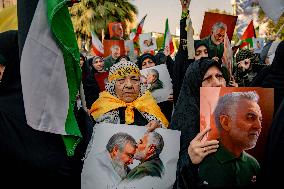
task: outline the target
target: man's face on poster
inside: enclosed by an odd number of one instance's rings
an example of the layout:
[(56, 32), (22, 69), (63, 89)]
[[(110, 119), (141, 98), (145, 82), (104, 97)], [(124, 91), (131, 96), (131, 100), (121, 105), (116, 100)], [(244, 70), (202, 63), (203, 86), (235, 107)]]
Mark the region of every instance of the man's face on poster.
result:
[(153, 84), (156, 80), (157, 79), (155, 75), (150, 72), (147, 74), (147, 83), (149, 84)]
[(219, 45), (219, 44), (223, 43), (226, 31), (226, 30), (222, 28), (218, 28), (214, 31), (212, 31), (212, 40), (215, 45)]
[(114, 147), (112, 154), (114, 155), (112, 159), (112, 162), (115, 170), (121, 178), (124, 178), (127, 174), (127, 166), (133, 163), (133, 158), (135, 154), (136, 150), (136, 146), (134, 146), (130, 143), (129, 142), (124, 146), (123, 150), (119, 150), (117, 145), (115, 148)]
[(111, 48), (112, 56), (115, 60), (116, 59), (120, 56), (120, 47), (119, 46), (115, 46)]
[(137, 145), (137, 148), (134, 158), (140, 161), (143, 161), (148, 157), (154, 153), (149, 152), (151, 151), (150, 150), (151, 145), (148, 145), (149, 136), (146, 133), (139, 141)]
[(123, 38), (123, 28), (121, 24), (122, 23), (117, 23), (113, 25), (113, 37), (118, 38)]
[(229, 133), (230, 137), (234, 144), (241, 147), (245, 150), (251, 149), (251, 148), (255, 147), (257, 141), (261, 131), (262, 114), (261, 113), (260, 106), (256, 103), (258, 102), (251, 101), (247, 99), (243, 99), (236, 105), (234, 106), (238, 109), (236, 109), (236, 114), (229, 119), (229, 129), (230, 127)]

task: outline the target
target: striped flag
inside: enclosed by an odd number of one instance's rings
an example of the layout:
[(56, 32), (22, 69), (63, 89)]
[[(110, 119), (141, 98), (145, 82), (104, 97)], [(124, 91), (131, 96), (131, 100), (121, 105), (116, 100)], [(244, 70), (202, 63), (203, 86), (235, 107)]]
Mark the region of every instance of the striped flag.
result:
[(147, 15), (147, 13), (141, 20), (138, 25), (136, 29), (136, 31), (135, 35), (133, 39), (134, 42), (137, 42), (139, 40), (139, 36), (142, 32), (143, 27), (145, 19)]
[(253, 20), (251, 20), (251, 21), (247, 27), (241, 38), (240, 37), (241, 43), (240, 48), (244, 48), (242, 47), (248, 46), (252, 48), (253, 46), (253, 39), (251, 39), (256, 37), (255, 32), (254, 26), (253, 24)]
[(74, 151), (82, 136), (78, 127), (73, 110), (80, 85), (82, 73), (79, 65), (80, 55), (75, 36), (73, 27), (67, 5), (68, 0), (39, 0), (22, 52), (21, 63), (21, 79), (26, 118), (29, 125), (36, 130), (48, 132), (62, 135), (64, 143), (66, 147), (67, 153), (70, 156), (74, 155)]
[(103, 57), (104, 53), (104, 50), (103, 45), (95, 33), (95, 32), (92, 31), (92, 48), (95, 55)]
[(174, 47), (172, 37), (169, 29), (168, 18), (166, 20), (165, 31), (164, 36), (163, 47), (162, 45), (163, 49), (167, 49), (170, 53), (170, 56), (174, 51)]

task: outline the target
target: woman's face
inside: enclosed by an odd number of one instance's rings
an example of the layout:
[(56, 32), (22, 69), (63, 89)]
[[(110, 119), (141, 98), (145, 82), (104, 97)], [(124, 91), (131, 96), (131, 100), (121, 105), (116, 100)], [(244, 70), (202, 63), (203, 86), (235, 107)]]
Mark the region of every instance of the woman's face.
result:
[(214, 65), (209, 68), (205, 74), (202, 81), (202, 87), (224, 87), (226, 86), (226, 82), (224, 78), (222, 73), (217, 66)]
[(102, 72), (104, 69), (104, 62), (101, 58), (98, 58), (94, 59), (92, 64), (95, 70), (99, 71), (97, 72)]
[(155, 64), (152, 59), (148, 58), (146, 58), (142, 63), (142, 69), (149, 68), (155, 66)]

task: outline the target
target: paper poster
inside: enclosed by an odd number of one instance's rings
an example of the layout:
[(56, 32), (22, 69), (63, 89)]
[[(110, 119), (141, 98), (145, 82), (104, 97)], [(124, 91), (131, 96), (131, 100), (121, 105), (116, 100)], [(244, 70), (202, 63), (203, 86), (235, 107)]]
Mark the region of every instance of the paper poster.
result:
[(209, 12), (205, 12), (205, 14), (201, 31), (200, 35), (200, 39), (202, 39), (210, 35), (211, 35), (212, 27), (215, 23), (220, 22), (222, 22), (227, 25), (227, 34), (230, 41), (232, 40), (232, 38), (234, 31), (236, 23), (238, 17), (236, 16), (229, 15), (216, 13)]
[(139, 37), (139, 43), (140, 49), (142, 53), (146, 53), (146, 52), (155, 50), (157, 49), (156, 38), (152, 37), (151, 34), (152, 33), (143, 33), (145, 34), (140, 34)]
[(259, 53), (260, 54), (264, 46), (264, 38), (253, 38), (253, 45), (254, 53)]
[(147, 87), (157, 102), (157, 103), (165, 101), (167, 101), (169, 97), (173, 92), (171, 79), (166, 65), (162, 63), (162, 65), (155, 66), (153, 67), (140, 70), (141, 74), (141, 81), (149, 87)]
[(108, 72), (102, 72), (100, 73), (95, 73), (95, 78), (100, 89), (100, 93), (101, 92), (105, 90), (105, 84), (107, 81), (108, 76)]
[(147, 188), (156, 189), (171, 189), (176, 179), (176, 171), (180, 142), (180, 132), (172, 130), (160, 128), (155, 130), (154, 132), (146, 133), (146, 127), (142, 126), (117, 125), (111, 124), (96, 124), (94, 128), (92, 139), (88, 147), (81, 176), (81, 189), (88, 189), (98, 188), (103, 189), (123, 189), (128, 188), (143, 189)]
[(234, 92), (242, 92), (255, 91), (259, 97), (258, 103), (260, 108), (262, 117), (261, 130), (260, 134), (258, 138), (256, 147), (248, 151), (255, 155), (256, 155), (257, 159), (261, 159), (262, 157), (266, 139), (272, 120), (274, 105), (274, 90), (269, 88), (245, 87), (237, 87), (239, 88), (231, 87), (201, 87), (200, 90), (200, 129), (202, 130), (207, 127), (211, 127), (211, 130), (208, 135), (206, 140), (216, 139), (220, 137), (219, 132), (217, 128), (216, 123), (214, 116), (214, 112), (218, 101), (220, 97), (226, 94)]
[(131, 62), (136, 62), (137, 60), (137, 55), (135, 53), (134, 49), (134, 45), (133, 40), (125, 40), (125, 55), (126, 55), (130, 58)]
[(110, 39), (117, 40), (123, 40), (125, 28), (125, 23), (119, 22), (112, 22), (108, 24), (109, 29)]
[(118, 57), (125, 54), (125, 51), (124, 40), (105, 40), (103, 41), (104, 51), (104, 57), (112, 56), (114, 57)]

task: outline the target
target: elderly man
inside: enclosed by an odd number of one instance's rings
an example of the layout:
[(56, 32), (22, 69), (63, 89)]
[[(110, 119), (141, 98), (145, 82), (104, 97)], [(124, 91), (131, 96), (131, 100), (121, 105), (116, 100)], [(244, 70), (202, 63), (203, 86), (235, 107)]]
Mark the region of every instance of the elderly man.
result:
[(151, 69), (148, 71), (147, 78), (147, 83), (150, 84), (149, 91), (153, 92), (154, 91), (158, 89), (162, 89), (163, 87), (163, 83), (159, 78), (159, 72), (155, 69)]
[(112, 30), (112, 34), (111, 39), (116, 40), (123, 40), (123, 28), (121, 23), (113, 23), (111, 28)]
[(111, 67), (109, 72), (108, 81), (106, 84), (106, 91), (100, 93), (100, 97), (93, 104), (91, 108), (90, 112), (94, 119), (98, 123), (103, 123), (124, 124), (145, 126), (146, 124), (149, 128), (149, 131), (153, 131), (157, 127), (168, 127), (168, 122), (167, 120), (149, 91), (146, 90), (146, 86), (140, 81), (140, 76), (141, 76), (139, 68), (132, 62), (128, 61), (129, 62), (120, 62), (116, 64)]
[(224, 41), (225, 34), (227, 30), (227, 25), (221, 22), (217, 22), (212, 26), (211, 35), (210, 35), (202, 40), (207, 46), (208, 48), (208, 52), (209, 58), (213, 58), (217, 61), (220, 62), (222, 57), (223, 57), (224, 47), (223, 43)]
[(111, 51), (111, 55), (107, 56), (104, 61), (105, 61), (104, 69), (107, 71), (109, 71), (110, 67), (116, 63), (116, 61), (120, 55), (120, 47), (117, 45), (112, 45), (110, 49)]
[[(255, 182), (260, 169), (259, 165), (256, 159), (244, 151), (255, 147), (257, 141), (261, 131), (261, 126), (262, 116), (260, 108), (258, 104), (259, 97), (256, 92), (252, 91), (248, 92), (235, 92), (227, 94), (220, 98), (215, 109), (214, 114), (217, 127), (219, 129), (220, 139), (220, 145), (216, 153), (208, 156), (203, 160), (199, 166), (199, 176), (202, 184), (209, 188), (217, 188), (224, 187), (228, 188), (239, 187), (247, 187), (252, 186)], [(211, 150), (210, 146), (202, 148), (205, 152)]]
[(159, 157), (159, 156), (162, 151), (164, 146), (164, 142), (163, 138), (159, 133), (155, 132), (149, 132), (151, 133), (146, 133), (143, 137), (139, 142), (137, 146), (136, 152), (134, 158), (142, 162), (136, 167), (130, 171), (126, 178), (127, 183), (128, 182), (136, 179), (140, 179), (146, 176), (157, 177), (162, 177), (164, 173), (164, 167), (163, 163)]

